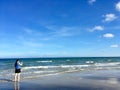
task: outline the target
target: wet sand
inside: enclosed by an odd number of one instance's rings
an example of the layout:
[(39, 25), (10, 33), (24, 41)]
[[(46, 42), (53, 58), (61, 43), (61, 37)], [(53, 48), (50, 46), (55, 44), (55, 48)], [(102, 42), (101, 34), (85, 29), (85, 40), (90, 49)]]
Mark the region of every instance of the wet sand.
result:
[(120, 71), (111, 71), (105, 70), (107, 71), (97, 71), (81, 72), (67, 73), (55, 75), (43, 76), (36, 78), (27, 79), (21, 80), (21, 82), (20, 83), (16, 82), (11, 81), (13, 80), (4, 79), (0, 79), (0, 90), (120, 90)]

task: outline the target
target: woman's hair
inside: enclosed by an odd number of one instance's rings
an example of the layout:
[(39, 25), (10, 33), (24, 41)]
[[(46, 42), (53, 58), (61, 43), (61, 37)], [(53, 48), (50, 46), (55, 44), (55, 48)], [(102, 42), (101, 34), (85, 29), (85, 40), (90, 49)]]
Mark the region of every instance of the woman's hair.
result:
[(16, 67), (17, 63), (19, 60), (20, 59), (17, 59), (14, 66)]

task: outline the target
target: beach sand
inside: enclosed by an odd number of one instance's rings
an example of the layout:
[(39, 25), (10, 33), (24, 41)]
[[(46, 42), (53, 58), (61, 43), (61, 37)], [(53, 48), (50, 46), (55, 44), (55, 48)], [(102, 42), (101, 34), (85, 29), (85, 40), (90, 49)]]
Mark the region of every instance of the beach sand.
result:
[(42, 76), (35, 78), (21, 80), (21, 82), (20, 83), (16, 82), (11, 81), (13, 80), (4, 79), (0, 79), (0, 90), (120, 90), (120, 71), (115, 71), (105, 70), (107, 71), (103, 70), (105, 71), (98, 71), (78, 72), (66, 73), (58, 74), (54, 75)]

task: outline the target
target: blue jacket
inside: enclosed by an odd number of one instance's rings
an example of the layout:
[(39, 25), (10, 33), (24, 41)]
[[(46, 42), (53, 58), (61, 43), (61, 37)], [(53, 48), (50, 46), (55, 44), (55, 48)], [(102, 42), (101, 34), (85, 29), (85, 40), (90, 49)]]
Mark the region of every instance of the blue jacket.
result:
[(16, 66), (15, 67), (16, 69), (20, 69), (21, 68), (19, 63), (17, 62)]

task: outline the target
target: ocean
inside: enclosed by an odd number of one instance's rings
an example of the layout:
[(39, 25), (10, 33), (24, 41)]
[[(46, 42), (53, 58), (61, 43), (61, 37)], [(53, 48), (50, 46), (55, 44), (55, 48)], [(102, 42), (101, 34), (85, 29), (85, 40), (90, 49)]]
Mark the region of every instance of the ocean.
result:
[[(22, 73), (21, 71), (21, 75), (22, 79), (26, 79), (38, 77), (42, 76), (51, 75), (55, 75), (64, 73), (80, 71), (79, 72), (93, 71), (104, 70), (120, 70), (120, 57), (61, 57), (59, 58), (20, 58), (20, 61), (24, 64), (21, 67)], [(13, 78), (14, 72), (14, 64), (16, 60), (17, 59), (9, 58), (11, 59), (6, 58), (8, 59), (0, 59), (0, 79), (4, 78), (8, 79)]]

